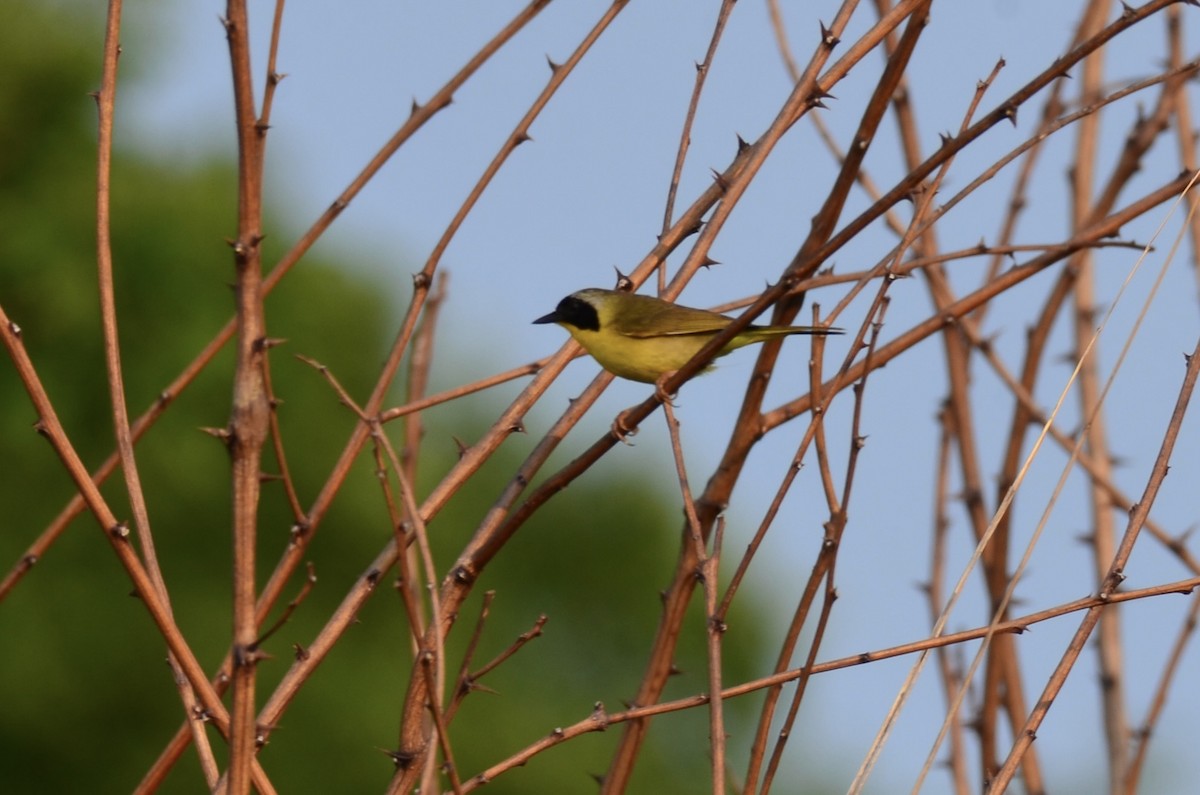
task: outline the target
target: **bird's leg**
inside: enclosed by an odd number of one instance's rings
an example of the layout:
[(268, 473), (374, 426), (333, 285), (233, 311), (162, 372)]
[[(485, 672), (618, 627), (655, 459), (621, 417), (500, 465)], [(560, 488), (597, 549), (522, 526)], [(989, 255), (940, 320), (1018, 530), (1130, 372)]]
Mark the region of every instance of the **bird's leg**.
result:
[[(610, 432), (621, 442), (633, 446), (626, 438), (637, 434), (638, 428), (630, 425), (626, 419), (632, 409), (627, 409), (618, 414), (611, 425)], [(676, 397), (665, 390), (665, 382), (678, 371), (668, 371), (659, 376), (655, 383), (655, 396), (662, 403), (669, 403), (674, 406), (673, 398)]]
[(673, 407), (675, 395), (666, 391), (665, 385), (668, 380), (677, 373), (677, 369), (662, 373), (655, 382), (655, 395), (661, 403), (670, 403)]
[(626, 422), (626, 418), (632, 409), (626, 409), (618, 414), (611, 425), (610, 432), (621, 442), (632, 447), (633, 443), (628, 441), (627, 437), (636, 435), (638, 431), (637, 427), (631, 426)]

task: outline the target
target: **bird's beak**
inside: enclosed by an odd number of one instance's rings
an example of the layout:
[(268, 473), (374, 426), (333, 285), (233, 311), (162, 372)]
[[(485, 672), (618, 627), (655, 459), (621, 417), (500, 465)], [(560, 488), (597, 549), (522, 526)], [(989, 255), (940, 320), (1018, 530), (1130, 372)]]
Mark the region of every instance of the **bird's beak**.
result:
[(533, 324), (544, 324), (560, 322), (560, 318), (557, 312), (552, 312), (533, 321)]

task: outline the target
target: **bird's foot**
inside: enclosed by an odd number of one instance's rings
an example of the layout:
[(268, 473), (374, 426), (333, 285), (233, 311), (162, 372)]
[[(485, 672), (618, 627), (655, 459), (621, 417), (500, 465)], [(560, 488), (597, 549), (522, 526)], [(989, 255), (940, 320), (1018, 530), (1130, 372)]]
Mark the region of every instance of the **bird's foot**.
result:
[(626, 419), (631, 410), (627, 409), (618, 414), (611, 426), (610, 431), (617, 440), (629, 446), (635, 446), (626, 438), (636, 435), (638, 431), (638, 427), (629, 425)]
[(667, 392), (665, 388), (665, 383), (678, 372), (674, 370), (663, 373), (655, 382), (655, 394), (657, 398), (661, 403), (674, 405), (675, 394)]

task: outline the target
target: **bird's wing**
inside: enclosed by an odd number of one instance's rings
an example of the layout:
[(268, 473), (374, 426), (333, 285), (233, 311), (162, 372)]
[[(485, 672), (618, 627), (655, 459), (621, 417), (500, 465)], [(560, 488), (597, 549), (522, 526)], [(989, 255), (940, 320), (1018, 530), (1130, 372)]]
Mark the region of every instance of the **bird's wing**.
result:
[(625, 336), (636, 338), (712, 333), (719, 331), (731, 322), (730, 318), (718, 313), (660, 302), (654, 299), (646, 299), (653, 300), (658, 305), (653, 312), (647, 312), (641, 317), (629, 320), (622, 320), (614, 324), (616, 331)]

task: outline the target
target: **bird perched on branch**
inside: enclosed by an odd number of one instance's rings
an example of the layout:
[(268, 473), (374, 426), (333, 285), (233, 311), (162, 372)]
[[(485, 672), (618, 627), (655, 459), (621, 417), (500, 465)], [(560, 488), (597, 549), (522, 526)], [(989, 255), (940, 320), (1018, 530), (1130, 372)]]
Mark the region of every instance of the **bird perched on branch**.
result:
[[(706, 344), (732, 322), (732, 318), (715, 312), (677, 305), (657, 298), (612, 290), (591, 288), (578, 291), (562, 299), (554, 311), (535, 320), (535, 324), (555, 323), (561, 326), (604, 368), (615, 375), (636, 381), (661, 385), (661, 380), (678, 370)], [(715, 356), (723, 356), (738, 348), (777, 337), (798, 334), (840, 334), (842, 329), (816, 326), (766, 326), (750, 325), (734, 336)]]

